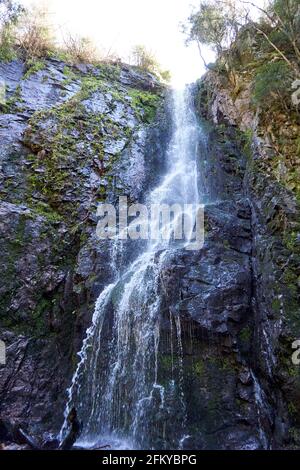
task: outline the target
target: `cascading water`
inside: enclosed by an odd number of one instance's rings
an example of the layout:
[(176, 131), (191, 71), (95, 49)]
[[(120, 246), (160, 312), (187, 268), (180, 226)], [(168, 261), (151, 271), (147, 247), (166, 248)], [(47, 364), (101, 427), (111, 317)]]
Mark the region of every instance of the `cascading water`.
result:
[[(79, 354), (80, 360), (68, 391), (69, 397), (65, 416), (72, 406), (76, 407), (80, 419), (83, 423), (83, 430), (79, 444), (90, 448), (97, 443), (109, 444), (116, 448), (162, 448), (167, 445), (179, 449), (185, 434), (185, 406), (182, 385), (182, 352), (180, 319), (176, 312), (170, 312), (171, 335), (177, 338), (175, 344), (171, 343), (172, 364), (170, 368), (170, 377), (163, 384), (159, 382), (159, 353), (161, 313), (161, 291), (160, 274), (166, 260), (171, 252), (184, 247), (182, 243), (177, 244), (171, 243), (172, 231), (168, 225), (160, 228), (168, 235), (162, 240), (149, 241), (129, 267), (121, 272), (117, 268), (115, 281), (104, 289), (97, 300), (91, 326), (88, 330), (81, 350)], [(160, 185), (149, 194), (148, 204), (180, 204), (184, 211), (184, 204), (195, 204), (199, 202), (196, 159), (199, 128), (191, 103), (189, 89), (173, 92), (173, 108), (174, 130), (167, 154), (167, 172)], [(168, 436), (170, 424), (175, 428), (172, 437)], [(118, 243), (114, 248), (122, 249), (122, 244)], [(176, 360), (179, 367), (173, 366)], [(177, 415), (172, 419), (173, 411)], [(63, 435), (66, 423), (61, 434)]]

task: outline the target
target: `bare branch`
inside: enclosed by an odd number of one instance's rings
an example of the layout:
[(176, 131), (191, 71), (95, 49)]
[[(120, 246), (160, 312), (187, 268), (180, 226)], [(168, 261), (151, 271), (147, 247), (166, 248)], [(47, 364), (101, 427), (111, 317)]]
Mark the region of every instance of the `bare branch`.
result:
[(273, 24), (274, 20), (270, 14), (267, 11), (253, 3), (253, 2), (245, 0), (239, 0), (240, 3), (249, 5), (255, 8), (261, 12), (265, 15), (266, 15), (269, 20), (270, 20)]
[(202, 53), (201, 45), (199, 41), (197, 39), (197, 44), (199, 53), (202, 60), (206, 69), (208, 68), (208, 66), (206, 62)]
[(266, 33), (262, 30), (254, 23), (253, 24), (254, 28), (261, 34), (262, 34), (267, 41), (282, 58), (292, 69), (296, 74), (297, 75), (299, 75), (299, 71), (298, 67), (289, 60), (286, 56), (271, 40)]

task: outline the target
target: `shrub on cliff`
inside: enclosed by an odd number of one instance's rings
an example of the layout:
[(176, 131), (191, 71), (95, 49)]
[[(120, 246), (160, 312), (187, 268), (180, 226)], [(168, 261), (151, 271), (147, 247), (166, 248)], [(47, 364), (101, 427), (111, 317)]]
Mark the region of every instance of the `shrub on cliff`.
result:
[[(205, 63), (201, 49), (203, 44), (212, 47), (217, 53), (219, 59), (223, 57), (227, 50), (231, 50), (234, 43), (239, 37), (241, 32), (246, 25), (250, 26), (255, 32), (254, 38), (257, 46), (261, 46), (261, 51), (271, 51), (279, 59), (285, 61), (295, 76), (300, 76), (300, 9), (299, 0), (269, 0), (265, 9), (250, 0), (200, 0), (200, 4), (197, 10), (192, 12), (183, 29), (187, 36), (187, 43), (192, 41), (197, 43), (201, 57)], [(253, 17), (253, 12), (257, 13)]]
[(9, 61), (18, 56), (24, 57), (26, 61), (29, 65), (41, 59), (54, 55), (62, 56), (67, 62), (76, 63), (80, 62), (87, 63), (99, 62), (100, 56), (96, 47), (90, 39), (76, 36), (67, 35), (62, 48), (56, 46), (55, 36), (49, 19), (50, 17), (48, 10), (44, 7), (33, 7), (28, 10), (26, 10), (12, 0), (0, 0), (0, 60), (5, 60)]
[(150, 51), (143, 45), (136, 45), (132, 50), (132, 60), (133, 64), (143, 70), (154, 74), (160, 76), (161, 79), (166, 82), (169, 82), (171, 78), (171, 73), (167, 70), (162, 70), (161, 67), (154, 54)]
[(16, 39), (15, 38), (15, 31), (17, 22), (20, 16), (24, 11), (21, 5), (12, 0), (0, 0), (0, 60), (8, 61), (13, 59), (15, 56), (15, 52), (14, 48)]
[(96, 46), (92, 41), (92, 40), (86, 37), (74, 36), (70, 34), (64, 39), (64, 46), (62, 51), (65, 56), (65, 61), (73, 63), (93, 63), (98, 62), (101, 58), (100, 53)]
[(213, 48), (219, 57), (228, 49), (236, 37), (240, 27), (244, 24), (245, 20), (236, 2), (229, 0), (222, 0), (222, 3), (218, 0), (201, 0), (198, 9), (193, 11), (189, 17), (186, 24), (183, 25), (183, 31), (187, 36), (187, 44), (191, 42), (196, 42), (201, 57), (206, 67), (207, 65), (202, 52), (202, 44)]
[(41, 58), (46, 57), (55, 49), (54, 35), (50, 24), (48, 11), (44, 8), (33, 8), (23, 13), (18, 22), (17, 35), (17, 44), (19, 49), (24, 56), (26, 60)]
[(142, 45), (137, 45), (133, 48), (132, 53), (132, 57), (134, 65), (135, 65), (146, 71), (153, 72), (159, 67), (158, 62), (152, 52), (146, 49), (146, 47)]
[(0, 0), (0, 60), (10, 61), (20, 55), (29, 61), (35, 59), (47, 57), (55, 48), (54, 36), (49, 22), (49, 16), (46, 9), (38, 7), (26, 10), (19, 4), (13, 0)]
[(266, 63), (257, 69), (253, 86), (253, 102), (258, 105), (280, 107), (286, 108), (291, 100), (291, 87), (292, 79), (290, 70), (287, 64), (282, 60)]

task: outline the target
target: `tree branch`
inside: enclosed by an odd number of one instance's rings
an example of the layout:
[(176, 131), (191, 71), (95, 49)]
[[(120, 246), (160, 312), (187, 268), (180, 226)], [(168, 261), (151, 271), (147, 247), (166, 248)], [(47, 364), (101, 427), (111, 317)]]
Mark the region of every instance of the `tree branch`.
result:
[(200, 44), (199, 40), (195, 41), (197, 42), (198, 50), (201, 58), (203, 62), (206, 69), (208, 69), (208, 66), (206, 62), (202, 53), (201, 45)]
[(293, 70), (296, 74), (297, 76), (299, 75), (299, 71), (298, 67), (289, 60), (285, 55), (271, 40), (266, 33), (262, 30), (254, 23), (253, 24), (254, 28), (261, 34), (263, 35), (268, 42), (273, 48), (282, 58)]
[(274, 21), (272, 17), (267, 11), (253, 3), (253, 2), (245, 0), (238, 0), (243, 4), (247, 4), (255, 8), (261, 12), (265, 15), (266, 15), (269, 20), (273, 23)]

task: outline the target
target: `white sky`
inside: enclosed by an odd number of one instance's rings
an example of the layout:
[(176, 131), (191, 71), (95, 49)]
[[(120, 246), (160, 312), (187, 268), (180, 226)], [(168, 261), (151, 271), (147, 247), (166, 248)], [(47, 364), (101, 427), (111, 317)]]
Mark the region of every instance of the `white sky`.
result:
[[(35, 4), (42, 5), (46, 4), (51, 14), (51, 22), (57, 31), (58, 35), (65, 31), (82, 36), (87, 36), (94, 40), (98, 47), (106, 53), (110, 51), (114, 52), (126, 62), (128, 62), (132, 47), (138, 44), (143, 44), (154, 53), (163, 68), (171, 71), (174, 86), (180, 86), (198, 79), (205, 71), (204, 67), (195, 44), (185, 47), (185, 38), (181, 31), (180, 24), (187, 19), (193, 6), (199, 5), (199, 0), (20, 0), (26, 7)], [(205, 58), (207, 63), (214, 61), (214, 54), (208, 49), (203, 48)], [(265, 0), (251, 0), (258, 5), (263, 6)]]
[[(26, 7), (34, 3), (42, 5), (46, 3), (51, 14), (51, 21), (55, 26), (59, 25), (60, 30), (66, 30), (79, 35), (91, 37), (106, 53), (109, 49), (115, 52), (127, 62), (132, 48), (135, 44), (143, 44), (153, 52), (163, 67), (171, 71), (175, 85), (180, 85), (194, 81), (204, 73), (204, 68), (197, 49), (196, 45), (185, 46), (185, 38), (180, 29), (180, 23), (188, 17), (192, 5), (197, 5), (199, 0), (49, 0), (45, 1), (41, 0), (20, 0)], [(206, 56), (208, 62), (213, 61), (214, 57), (213, 52), (207, 51)]]

